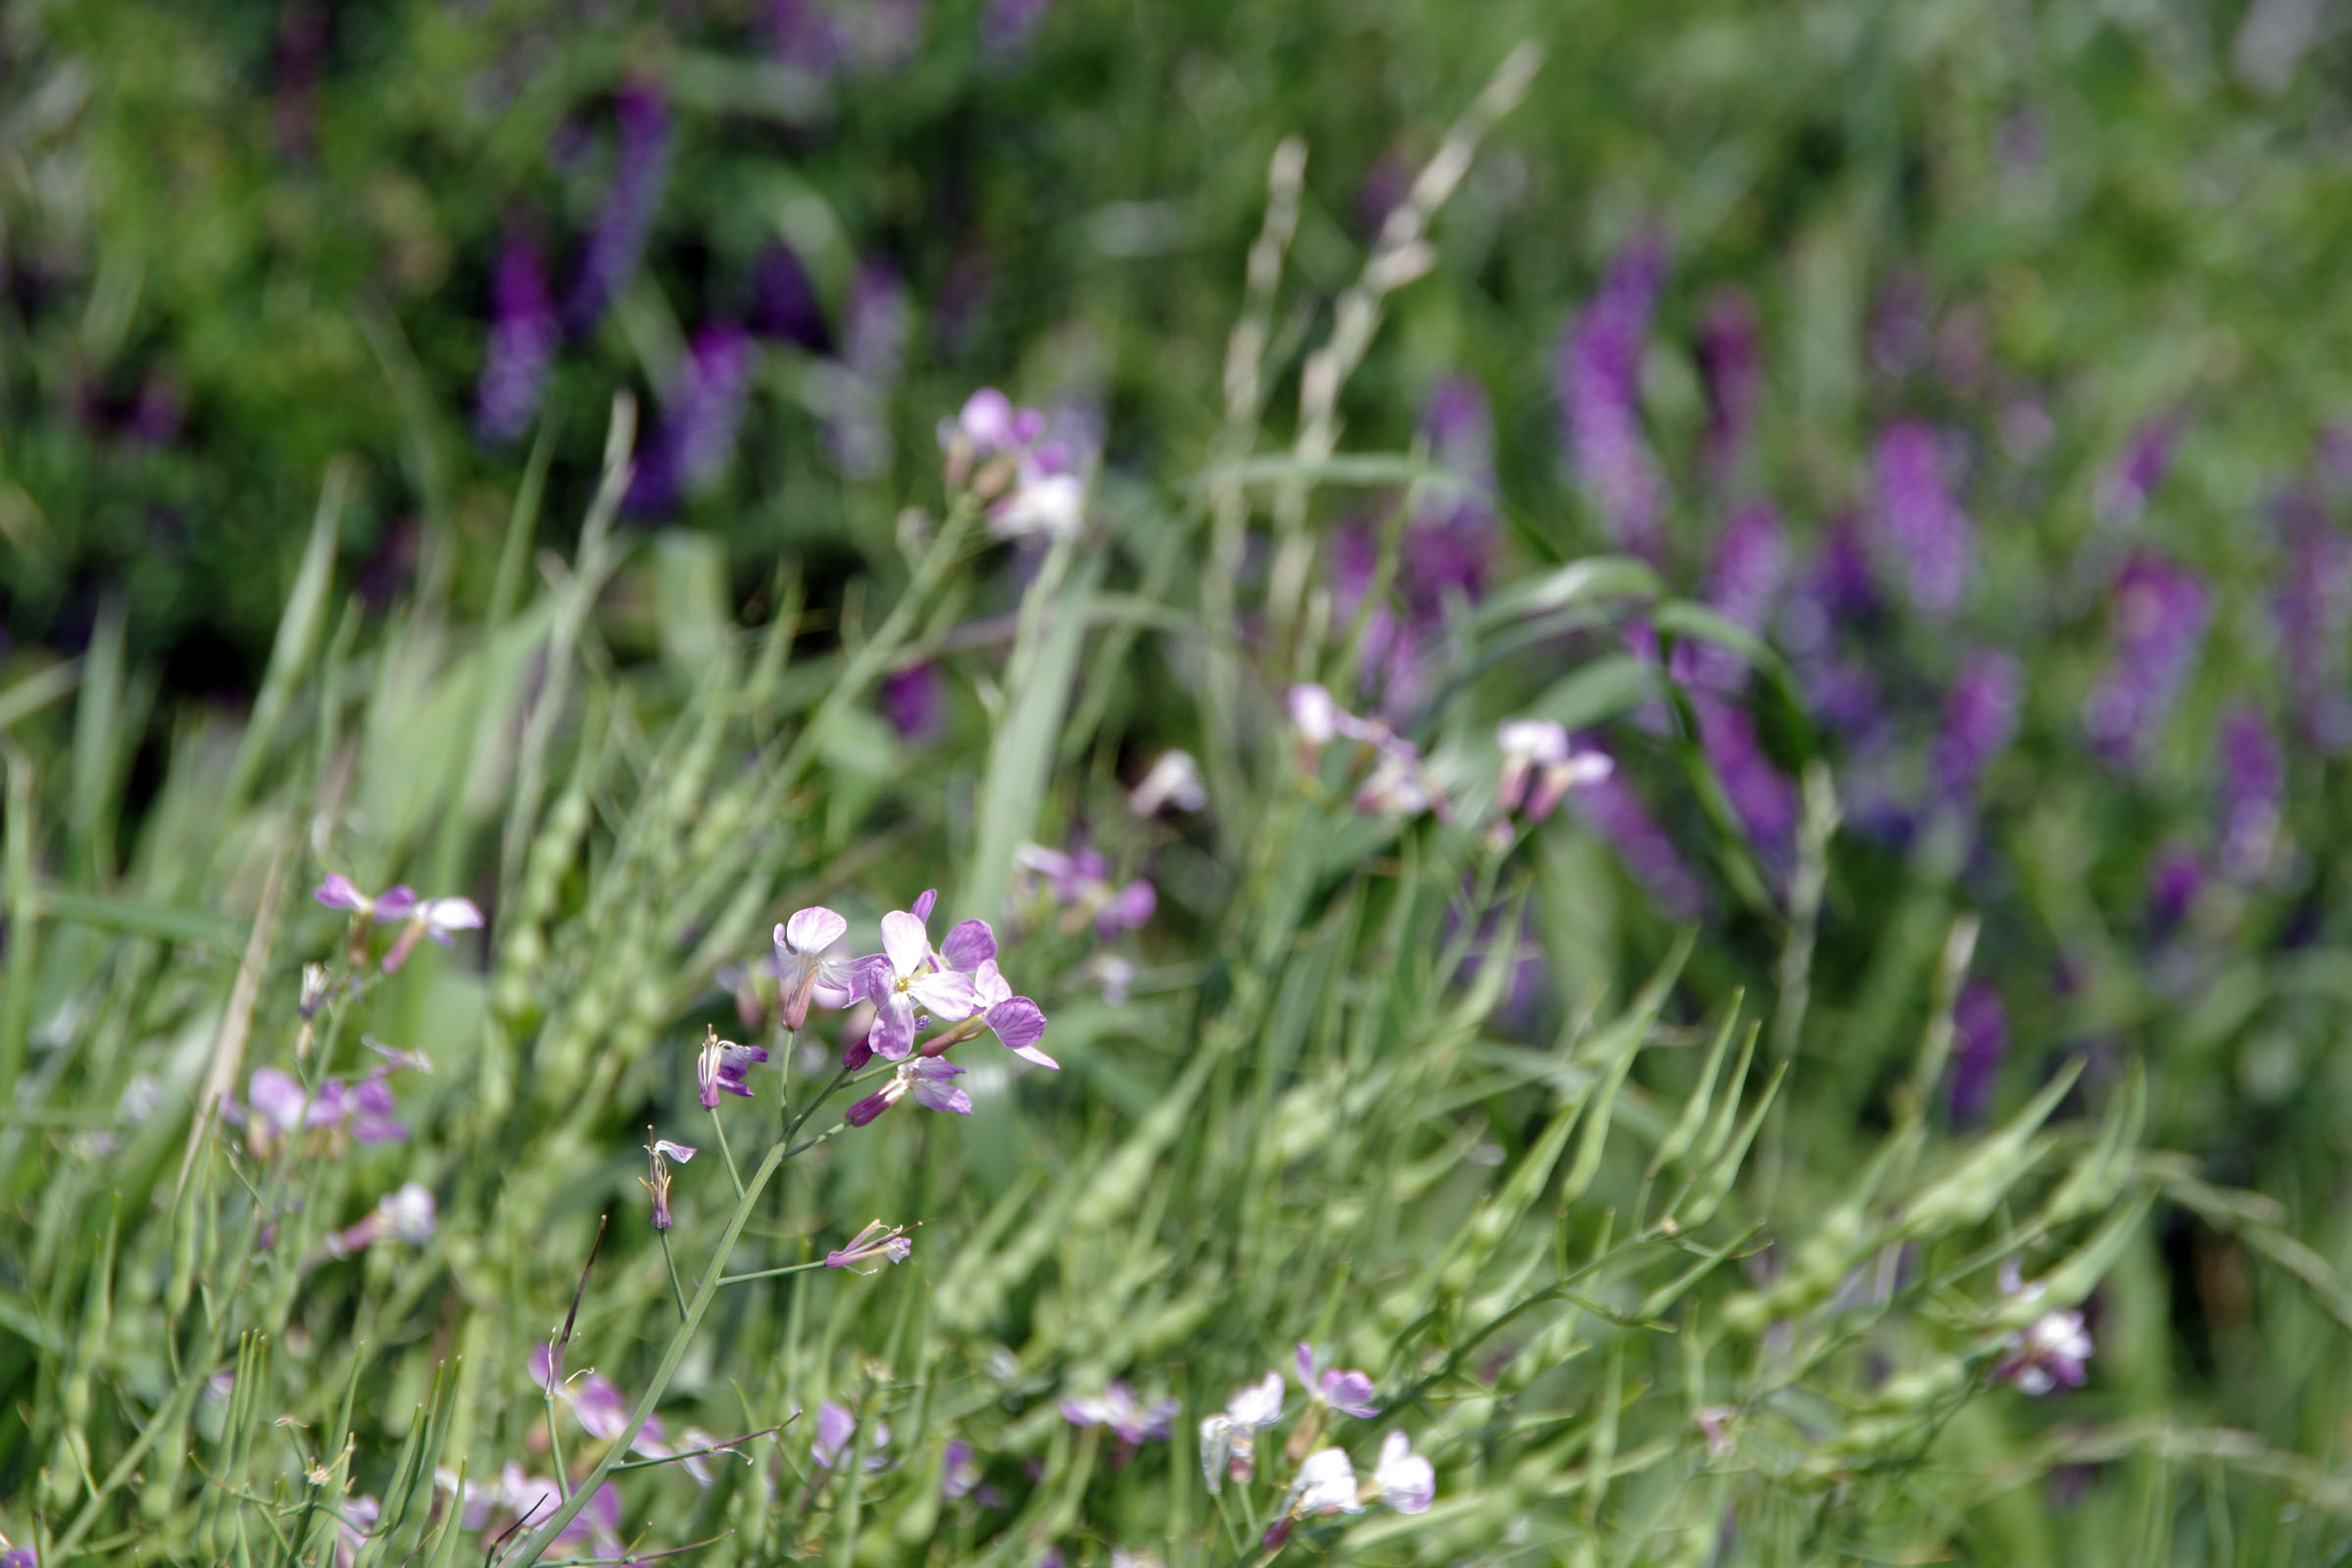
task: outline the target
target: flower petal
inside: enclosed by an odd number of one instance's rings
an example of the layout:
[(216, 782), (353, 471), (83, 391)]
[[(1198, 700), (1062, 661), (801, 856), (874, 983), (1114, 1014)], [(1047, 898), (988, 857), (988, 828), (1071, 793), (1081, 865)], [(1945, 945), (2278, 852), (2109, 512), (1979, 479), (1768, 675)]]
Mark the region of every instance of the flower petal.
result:
[(1047, 1019), (1036, 1003), (1026, 997), (1015, 997), (995, 1004), (987, 1010), (987, 1023), (1007, 1049), (1039, 1065), (1058, 1070), (1058, 1063), (1035, 1045), (1046, 1033)]
[(928, 957), (929, 948), (924, 919), (906, 911), (892, 911), (881, 918), (881, 933), (891, 971), (897, 979), (913, 975)]
[(968, 1095), (958, 1087), (926, 1079), (915, 1081), (910, 1097), (918, 1103), (930, 1109), (965, 1115), (972, 1114), (973, 1106)]
[(974, 918), (957, 923), (941, 945), (940, 956), (948, 968), (970, 973), (982, 962), (994, 959), (999, 947), (988, 921)]
[(348, 878), (339, 873), (331, 873), (324, 877), (315, 894), (316, 901), (325, 906), (352, 911), (367, 910), (370, 903)]
[(929, 889), (920, 895), (909, 907), (917, 920), (926, 924), (935, 906), (938, 895), (936, 889)]
[(913, 1005), (906, 996), (893, 993), (881, 1003), (865, 1043), (875, 1053), (890, 1060), (903, 1060), (911, 1049), (913, 1034)]
[(916, 976), (909, 985), (909, 994), (937, 1019), (944, 1022), (959, 1022), (972, 1016), (979, 1010), (972, 979), (969, 975), (951, 971)]
[(379, 922), (395, 922), (409, 918), (417, 906), (418, 900), (415, 892), (404, 884), (397, 884), (375, 899), (372, 907), (372, 918)]
[(780, 952), (803, 956), (818, 955), (829, 948), (847, 933), (848, 923), (845, 917), (826, 906), (811, 906), (796, 912), (776, 930), (775, 941)]

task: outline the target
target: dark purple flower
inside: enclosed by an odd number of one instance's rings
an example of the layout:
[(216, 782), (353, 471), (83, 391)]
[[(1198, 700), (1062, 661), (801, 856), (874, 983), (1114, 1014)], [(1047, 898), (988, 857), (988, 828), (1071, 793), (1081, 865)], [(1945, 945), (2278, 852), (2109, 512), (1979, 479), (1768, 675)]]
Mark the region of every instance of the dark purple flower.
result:
[(1965, 985), (1954, 1005), (1953, 1069), (1950, 1090), (1950, 1113), (1955, 1126), (1966, 1127), (1979, 1122), (1989, 1108), (1995, 1081), (2006, 1053), (2008, 1041), (2008, 1016), (1999, 995), (1989, 983), (1978, 979)]
[(1366, 1373), (1358, 1370), (1322, 1367), (1313, 1347), (1300, 1342), (1296, 1348), (1295, 1364), (1298, 1382), (1309, 1397), (1343, 1413), (1360, 1418), (1370, 1418), (1380, 1411), (1371, 1401), (1374, 1392), (1373, 1379)]
[(1920, 421), (1903, 421), (1887, 429), (1880, 438), (1875, 459), (1874, 519), (1878, 543), (1915, 609), (1935, 616), (1946, 615), (1958, 608), (1970, 578), (1973, 526), (1945, 483), (1941, 444), (1934, 428)]
[(1749, 446), (1760, 398), (1762, 382), (1757, 321), (1752, 302), (1742, 290), (1729, 287), (1717, 290), (1710, 299), (1702, 322), (1697, 356), (1705, 382), (1709, 414), (1706, 453), (1719, 480), (1728, 478), (1738, 467)]
[(2291, 493), (2279, 504), (2284, 564), (2273, 607), (2297, 728), (2307, 742), (2331, 755), (2352, 747), (2352, 680), (2347, 680), (2347, 652), (2352, 649), (2352, 538), (2330, 523), (2315, 497)]
[(1470, 490), (1432, 497), (1421, 505), (1404, 534), (1400, 588), (1410, 611), (1427, 621), (1441, 617), (1450, 598), (1475, 602), (1482, 594), (1493, 549), (1495, 524), (1493, 422), (1486, 395), (1478, 383), (1462, 375), (1446, 376), (1433, 389), (1423, 410), (1422, 428), (1434, 464), (1469, 484)]
[(2101, 475), (2096, 487), (2094, 503), (2099, 519), (2113, 527), (2135, 521), (2169, 467), (2180, 423), (2178, 414), (2166, 414), (2146, 421), (2133, 432), (2114, 464)]
[(2111, 666), (2084, 702), (2083, 724), (2094, 751), (2115, 767), (2134, 766), (2165, 716), (2199, 655), (2207, 619), (2207, 591), (2193, 573), (2143, 552), (2129, 559), (2116, 579), (2110, 606)]
[[(1790, 570), (1789, 553), (1779, 515), (1769, 503), (1751, 502), (1735, 507), (1726, 519), (1702, 592), (1705, 602), (1728, 621), (1760, 636), (1768, 626)], [(1747, 662), (1729, 648), (1690, 638), (1677, 646), (1672, 667), (1677, 678), (1687, 684), (1734, 693), (1746, 683)]]
[(700, 330), (679, 369), (661, 429), (633, 476), (626, 503), (631, 513), (660, 513), (707, 489), (718, 478), (733, 456), (757, 357), (756, 345), (740, 327), (722, 322)]
[(562, 332), (538, 248), (526, 234), (511, 233), (499, 256), (492, 284), (492, 317), (476, 397), (476, 431), (484, 441), (501, 445), (517, 439), (527, 431), (538, 411)]
[(672, 129), (665, 99), (659, 89), (640, 81), (622, 87), (614, 105), (619, 127), (619, 147), (612, 180), (563, 308), (564, 324), (575, 337), (587, 333), (629, 283), (640, 264), (667, 183), (671, 161)]
[(1679, 921), (1695, 917), (1704, 906), (1704, 893), (1674, 844), (1620, 770), (1614, 769), (1574, 794), (1581, 814), (1614, 849), (1630, 875), (1648, 892), (1664, 914)]
[(1662, 554), (1667, 487), (1644, 440), (1640, 400), (1641, 365), (1652, 315), (1666, 275), (1667, 258), (1662, 234), (1644, 229), (1620, 255), (1594, 297), (1569, 326), (1555, 361), (1555, 382), (1571, 455), (1612, 545), (1653, 560)]
[(2198, 853), (2188, 845), (2175, 843), (2159, 851), (2150, 866), (2146, 915), (2153, 934), (2160, 940), (2169, 936), (2186, 915), (2203, 886), (2204, 872)]
[(2276, 858), (2284, 793), (2284, 768), (2280, 753), (2267, 718), (2254, 709), (2238, 708), (2224, 716), (2217, 734), (2222, 801), (2218, 858), (2222, 875), (2240, 883), (2258, 881), (2270, 870)]
[(766, 1062), (768, 1052), (762, 1047), (741, 1045), (719, 1039), (713, 1027), (707, 1026), (707, 1037), (698, 1057), (697, 1074), (701, 1104), (707, 1110), (716, 1111), (721, 1092), (747, 1099), (754, 1098), (747, 1076), (749, 1066)]
[(1792, 844), (1798, 807), (1794, 788), (1763, 753), (1751, 718), (1743, 708), (1720, 698), (1694, 693), (1691, 699), (1702, 748), (1752, 843), (1770, 863), (1785, 862)]
[(762, 338), (790, 343), (815, 355), (831, 352), (832, 333), (813, 283), (801, 259), (791, 247), (778, 243), (765, 250), (754, 267), (749, 317), (752, 331)]
[(881, 695), (884, 711), (901, 739), (913, 744), (925, 744), (937, 737), (945, 724), (945, 681), (937, 663), (926, 662), (889, 675), (883, 682)]
[(1983, 771), (2012, 743), (2017, 731), (2024, 677), (2022, 664), (2006, 654), (1981, 650), (1967, 657), (1946, 695), (1940, 732), (1934, 743), (1931, 763), (1935, 787), (1946, 805), (1959, 805), (1972, 800)]

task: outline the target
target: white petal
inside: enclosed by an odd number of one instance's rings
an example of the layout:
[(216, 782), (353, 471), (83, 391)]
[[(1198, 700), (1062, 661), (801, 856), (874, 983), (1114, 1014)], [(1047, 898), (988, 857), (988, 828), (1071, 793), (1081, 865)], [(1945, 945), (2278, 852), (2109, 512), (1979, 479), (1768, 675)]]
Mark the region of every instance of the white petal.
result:
[(820, 954), (842, 938), (847, 933), (848, 923), (845, 917), (826, 906), (812, 906), (796, 911), (777, 931), (777, 943), (792, 953), (804, 956)]
[(881, 930), (884, 947), (895, 976), (905, 978), (914, 973), (927, 957), (929, 950), (925, 923), (907, 911), (893, 911), (882, 916)]

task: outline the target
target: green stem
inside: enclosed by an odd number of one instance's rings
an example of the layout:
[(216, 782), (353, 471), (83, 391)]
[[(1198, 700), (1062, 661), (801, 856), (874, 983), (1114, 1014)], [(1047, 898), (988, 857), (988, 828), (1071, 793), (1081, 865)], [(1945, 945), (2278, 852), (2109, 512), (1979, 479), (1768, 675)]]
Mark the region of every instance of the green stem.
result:
[(664, 1253), (665, 1263), (675, 1301), (683, 1321), (688, 1311), (686, 1301), (675, 1266), (667, 1229), (658, 1231)]
[(714, 1106), (710, 1113), (723, 1158), (740, 1200), (745, 1191), (745, 1186), (727, 1139), (722, 1119)]
[(801, 1263), (743, 1273), (723, 1276), (718, 1282), (720, 1287), (792, 1274), (826, 1267), (825, 1263), (820, 1259)]

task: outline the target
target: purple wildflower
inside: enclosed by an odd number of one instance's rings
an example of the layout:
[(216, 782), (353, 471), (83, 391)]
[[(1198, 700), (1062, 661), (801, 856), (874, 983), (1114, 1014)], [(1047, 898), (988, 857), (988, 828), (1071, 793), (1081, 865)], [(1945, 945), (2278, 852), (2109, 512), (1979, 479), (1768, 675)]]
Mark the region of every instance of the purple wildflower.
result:
[(625, 506), (636, 514), (659, 514), (707, 490), (721, 475), (734, 455), (757, 356), (757, 347), (740, 326), (722, 322), (699, 330), (679, 370), (660, 430), (632, 477)]
[(747, 1078), (748, 1067), (767, 1061), (769, 1053), (762, 1047), (739, 1045), (716, 1037), (714, 1026), (707, 1026), (707, 1036), (697, 1059), (697, 1078), (701, 1103), (706, 1110), (716, 1111), (721, 1092), (750, 1100), (754, 1095)]
[(329, 873), (315, 892), (315, 900), (324, 906), (348, 910), (364, 918), (386, 924), (408, 918), (417, 906), (416, 895), (405, 885), (396, 885), (379, 895), (371, 897), (363, 893), (346, 877), (339, 873)]
[(884, 1057), (900, 1061), (909, 1054), (919, 1014), (953, 1024), (971, 1017), (978, 1008), (970, 975), (942, 967), (929, 945), (923, 916), (900, 909), (886, 914), (880, 922), (886, 960), (867, 968), (866, 995), (878, 1007), (871, 1045)]
[(1038, 901), (1042, 894), (1065, 908), (1064, 928), (1074, 932), (1092, 918), (1100, 937), (1106, 938), (1147, 925), (1156, 906), (1156, 893), (1150, 881), (1139, 878), (1117, 886), (1110, 881), (1108, 863), (1100, 853), (1084, 846), (1067, 853), (1033, 844), (1023, 844), (1015, 852), (1016, 897), (1026, 902)]
[(1969, 981), (1954, 1004), (1954, 1054), (1949, 1109), (1955, 1126), (1966, 1127), (1979, 1122), (1990, 1107), (1993, 1088), (2008, 1046), (2008, 1016), (1998, 992), (1986, 981)]
[(1931, 766), (1936, 790), (1947, 805), (1960, 806), (1971, 800), (1985, 768), (2008, 748), (2016, 735), (2024, 677), (2023, 666), (2012, 657), (1992, 651), (1979, 651), (1967, 657), (1946, 695), (1941, 730), (1933, 746)]
[(1709, 415), (1706, 454), (1719, 481), (1728, 479), (1739, 466), (1749, 447), (1761, 394), (1761, 369), (1756, 314), (1751, 300), (1742, 290), (1726, 287), (1710, 297), (1702, 321), (1697, 357), (1704, 376)]
[(1702, 694), (1693, 694), (1692, 703), (1701, 748), (1722, 782), (1724, 790), (1750, 838), (1767, 859), (1777, 863), (1786, 858), (1792, 843), (1798, 808), (1795, 788), (1763, 753), (1751, 715), (1740, 705)]
[[(824, 1401), (820, 1405), (811, 1451), (812, 1461), (821, 1468), (832, 1469), (850, 1455), (859, 1420), (852, 1411), (832, 1401)], [(870, 1427), (864, 1468), (870, 1472), (885, 1468), (889, 1460), (882, 1452), (890, 1441), (890, 1427), (884, 1419), (876, 1418)]]
[(2177, 414), (2166, 414), (2146, 421), (2133, 432), (2116, 462), (2099, 477), (2093, 502), (2100, 520), (2110, 526), (2122, 526), (2136, 520), (2169, 467), (2181, 421)]
[(2297, 728), (2308, 742), (2332, 756), (2352, 747), (2352, 680), (2347, 680), (2347, 648), (2352, 646), (2352, 537), (2330, 523), (2316, 500), (2306, 495), (2290, 495), (2281, 506), (2285, 568), (2279, 578), (2274, 609)]
[(1578, 793), (1582, 814), (1598, 835), (1611, 844), (1633, 880), (1642, 885), (1669, 918), (1683, 920), (1694, 917), (1704, 906), (1704, 894), (1676, 846), (1618, 769)]
[(590, 331), (637, 271), (667, 182), (671, 160), (672, 128), (666, 102), (659, 89), (641, 81), (622, 87), (614, 104), (619, 126), (619, 147), (612, 178), (563, 309), (564, 325), (576, 337)]
[(899, 379), (910, 329), (910, 318), (904, 287), (895, 269), (876, 258), (860, 265), (852, 280), (842, 332), (843, 350), (833, 380), (834, 399), (826, 429), (828, 449), (837, 467), (851, 479), (875, 479), (888, 467), (894, 449), (884, 411), (890, 392)]
[(774, 928), (773, 938), (781, 1003), (781, 1017), (786, 1027), (796, 1032), (804, 1026), (810, 1002), (836, 1011), (856, 1001), (866, 964), (864, 959), (827, 956), (848, 932), (848, 920), (828, 907), (813, 906), (800, 910)]
[[(1760, 636), (1767, 629), (1789, 574), (1791, 561), (1781, 519), (1769, 503), (1752, 502), (1735, 506), (1726, 520), (1701, 594), (1708, 606), (1737, 626)], [(1675, 676), (1686, 684), (1731, 693), (1744, 685), (1749, 671), (1745, 660), (1729, 648), (1689, 638), (1676, 646), (1672, 668)]]
[(498, 446), (517, 440), (529, 427), (538, 411), (562, 333), (539, 250), (526, 234), (511, 233), (498, 258), (492, 285), (492, 316), (476, 396), (476, 431), (484, 441)]
[(1128, 796), (1129, 809), (1139, 817), (1152, 817), (1170, 806), (1180, 811), (1199, 812), (1207, 805), (1206, 788), (1196, 760), (1186, 751), (1172, 750), (1162, 753)]
[(860, 1273), (874, 1272), (873, 1268), (859, 1265), (882, 1263), (895, 1264), (905, 1262), (911, 1254), (912, 1245), (905, 1226), (886, 1226), (878, 1219), (868, 1223), (843, 1248), (827, 1252), (823, 1266)]
[(1641, 359), (1667, 267), (1664, 239), (1655, 230), (1644, 230), (1620, 254), (1593, 299), (1572, 322), (1555, 360), (1555, 381), (1571, 454), (1612, 544), (1653, 561), (1662, 554), (1667, 485), (1644, 441), (1640, 403)]
[[(485, 921), (481, 909), (464, 897), (446, 897), (415, 902), (409, 912), (408, 923), (380, 962), (383, 974), (396, 973), (405, 963), (420, 938), (428, 938), (445, 949), (453, 947), (455, 932), (481, 928)], [(376, 918), (383, 918), (380, 902)]]
[[(2094, 1349), (2082, 1312), (2070, 1309), (2051, 1309), (2033, 1319), (2023, 1330), (2006, 1336), (2003, 1354), (1990, 1375), (2034, 1396), (2049, 1393), (2061, 1385), (2080, 1389), (2087, 1379), (2084, 1364)], [(2046, 1290), (2042, 1283), (2019, 1284), (2014, 1260), (2003, 1268), (2003, 1294), (2027, 1302), (2037, 1299)]]
[(386, 1239), (418, 1248), (431, 1241), (437, 1226), (437, 1204), (431, 1190), (414, 1181), (382, 1196), (369, 1213), (343, 1231), (329, 1236), (324, 1248), (329, 1256), (347, 1257)]
[(1371, 1403), (1374, 1388), (1371, 1377), (1362, 1371), (1321, 1367), (1316, 1352), (1310, 1345), (1301, 1343), (1297, 1346), (1295, 1361), (1298, 1382), (1310, 1398), (1348, 1415), (1366, 1418), (1379, 1414), (1378, 1407)]
[(1004, 981), (993, 956), (981, 961), (972, 973), (977, 1004), (987, 1026), (1009, 1051), (1038, 1065), (1057, 1070), (1059, 1064), (1037, 1046), (1047, 1030), (1047, 1018), (1038, 1004), (1030, 998), (1011, 995), (1008, 982)]
[[(333, 1553), (334, 1568), (355, 1568), (360, 1553), (379, 1520), (381, 1513), (380, 1501), (373, 1495), (364, 1494), (345, 1498), (335, 1510), (336, 1533)], [(0, 1555), (0, 1568), (11, 1568), (10, 1555)], [(31, 1553), (22, 1553), (25, 1568), (33, 1568)]]
[(411, 1131), (398, 1117), (396, 1102), (388, 1082), (391, 1067), (386, 1065), (349, 1087), (344, 1101), (353, 1139), (362, 1145), (372, 1146), (406, 1141)]
[(918, 746), (936, 739), (945, 726), (946, 710), (945, 681), (937, 662), (925, 662), (895, 672), (883, 679), (881, 697), (883, 710), (901, 740)]
[(957, 1439), (949, 1439), (944, 1447), (941, 1486), (942, 1497), (948, 1500), (955, 1500), (969, 1494), (980, 1485), (983, 1475), (969, 1444)]
[(1050, 0), (989, 0), (980, 24), (983, 47), (999, 57), (1014, 55), (1025, 50), (1050, 6)]
[(1495, 530), (1494, 426), (1487, 397), (1476, 380), (1449, 374), (1434, 386), (1422, 411), (1421, 427), (1435, 464), (1470, 486), (1468, 491), (1431, 496), (1417, 511), (1402, 539), (1403, 567), (1400, 586), (1410, 615), (1425, 632), (1441, 624), (1451, 598), (1474, 602), (1481, 597), (1490, 565)]
[(1613, 770), (1613, 760), (1598, 751), (1573, 748), (1565, 728), (1553, 720), (1509, 720), (1497, 727), (1497, 742), (1503, 760), (1496, 792), (1496, 809), (1507, 814), (1524, 807), (1529, 821), (1544, 821), (1572, 789), (1603, 779)]
[(966, 1092), (954, 1086), (953, 1080), (965, 1071), (941, 1056), (921, 1056), (901, 1063), (883, 1089), (854, 1103), (844, 1115), (849, 1126), (865, 1126), (910, 1093), (916, 1103), (930, 1109), (969, 1116), (974, 1108)]
[(2187, 845), (2175, 843), (2157, 852), (2148, 872), (2147, 919), (2154, 935), (2160, 940), (2170, 935), (2187, 914), (2203, 886), (2204, 870), (2196, 851)]
[(811, 354), (830, 353), (833, 337), (813, 282), (797, 252), (781, 243), (769, 246), (755, 265), (752, 279), (749, 323), (753, 332), (763, 339), (790, 343)]
[(2227, 714), (2220, 725), (2218, 743), (2222, 803), (2219, 854), (2220, 869), (2225, 876), (2241, 883), (2257, 882), (2272, 868), (2277, 853), (2284, 787), (2283, 760), (2269, 723), (2259, 711), (2241, 707)]
[(1170, 1435), (1174, 1418), (1181, 1408), (1181, 1402), (1173, 1397), (1162, 1398), (1147, 1405), (1138, 1400), (1129, 1385), (1113, 1380), (1100, 1395), (1063, 1398), (1059, 1409), (1065, 1420), (1077, 1427), (1102, 1426), (1110, 1429), (1123, 1445), (1133, 1447), (1148, 1440), (1164, 1440)]
[(2194, 663), (2202, 644), (2207, 618), (2207, 592), (2196, 575), (2144, 552), (2128, 561), (2117, 577), (2110, 603), (2112, 664), (2085, 701), (2082, 720), (2093, 750), (2114, 766), (2131, 767), (2144, 752)]
[(831, 75), (839, 64), (842, 43), (830, 9), (824, 0), (773, 0), (768, 16), (778, 61), (787, 68), (820, 77)]
[(1970, 580), (1973, 525), (1946, 485), (1940, 441), (1933, 427), (1918, 421), (1903, 421), (1882, 433), (1876, 455), (1874, 518), (1879, 542), (1915, 609), (1934, 617), (1947, 615), (1958, 608)]

